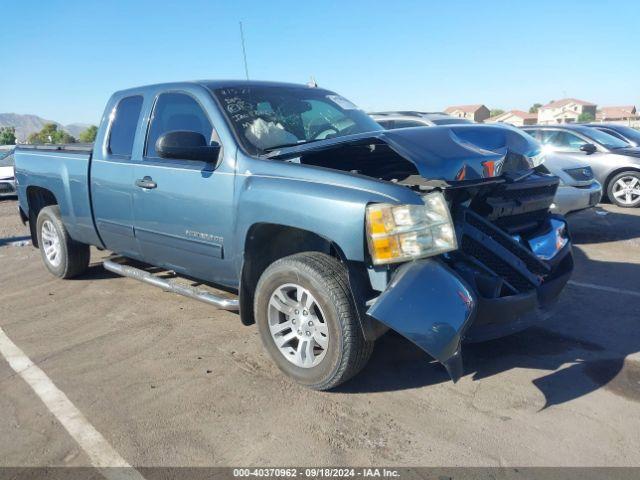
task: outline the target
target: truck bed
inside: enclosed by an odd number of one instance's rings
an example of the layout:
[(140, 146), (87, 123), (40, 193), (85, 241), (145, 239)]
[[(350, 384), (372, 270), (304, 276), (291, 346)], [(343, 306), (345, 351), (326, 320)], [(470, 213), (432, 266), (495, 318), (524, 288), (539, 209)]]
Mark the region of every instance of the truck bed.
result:
[(89, 186), (89, 169), (92, 152), (92, 144), (66, 144), (62, 145), (20, 145), (15, 148), (15, 172), (21, 211), (29, 218), (30, 203), (37, 201), (38, 192), (45, 190), (52, 193), (58, 206), (70, 236), (80, 242), (96, 245), (101, 245), (95, 229), (91, 209)]

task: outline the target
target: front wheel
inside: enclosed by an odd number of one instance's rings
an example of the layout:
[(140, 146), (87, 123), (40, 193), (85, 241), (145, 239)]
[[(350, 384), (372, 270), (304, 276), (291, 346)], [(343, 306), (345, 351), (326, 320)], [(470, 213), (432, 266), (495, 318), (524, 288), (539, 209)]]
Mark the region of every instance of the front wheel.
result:
[(61, 278), (71, 278), (84, 272), (88, 267), (90, 256), (90, 249), (88, 245), (74, 241), (69, 235), (62, 221), (59, 208), (57, 205), (43, 207), (38, 214), (36, 225), (38, 244), (44, 264), (49, 271), (54, 275)]
[(626, 171), (615, 176), (610, 180), (607, 193), (610, 200), (618, 206), (631, 208), (640, 206), (640, 172), (632, 171)]
[(263, 344), (280, 369), (299, 383), (317, 390), (328, 390), (348, 380), (362, 369), (371, 355), (374, 343), (364, 339), (349, 286), (346, 268), (334, 258), (318, 252), (307, 252), (283, 258), (270, 265), (262, 275), (256, 288), (254, 310)]

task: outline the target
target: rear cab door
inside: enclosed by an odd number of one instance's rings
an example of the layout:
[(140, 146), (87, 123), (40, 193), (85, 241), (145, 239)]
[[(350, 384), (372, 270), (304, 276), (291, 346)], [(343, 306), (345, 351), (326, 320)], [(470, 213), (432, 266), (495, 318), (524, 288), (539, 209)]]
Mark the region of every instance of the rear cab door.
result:
[[(134, 196), (135, 233), (144, 261), (200, 279), (236, 287), (237, 277), (223, 243), (232, 239), (234, 223), (234, 186), (235, 146), (218, 135), (221, 119), (210, 93), (203, 87), (195, 85), (179, 85), (174, 89), (163, 88), (153, 92), (149, 99), (148, 126), (141, 149), (134, 153), (136, 165), (132, 184), (137, 183)], [(197, 160), (159, 158), (155, 148), (157, 138), (170, 131), (192, 131), (203, 134), (207, 140), (219, 142), (223, 146), (216, 164)]]
[(135, 140), (140, 130), (144, 130), (141, 119), (144, 102), (143, 92), (128, 91), (115, 94), (107, 106), (102, 123), (106, 127), (101, 129), (96, 140), (90, 170), (90, 183), (93, 212), (98, 233), (105, 247), (114, 252), (131, 258), (140, 259), (141, 253), (135, 237), (133, 215), (133, 197), (135, 190), (133, 178), (134, 172), (134, 160)]

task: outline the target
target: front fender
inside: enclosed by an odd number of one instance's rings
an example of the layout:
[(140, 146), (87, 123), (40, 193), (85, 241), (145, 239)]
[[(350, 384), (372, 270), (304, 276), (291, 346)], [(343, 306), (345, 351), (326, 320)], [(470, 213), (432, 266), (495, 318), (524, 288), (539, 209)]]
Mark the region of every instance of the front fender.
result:
[(389, 285), (367, 312), (372, 317), (404, 336), (444, 365), (454, 382), (462, 376), (463, 370), (460, 348), (461, 340), (465, 330), (473, 321), (476, 310), (477, 300), (474, 292), (456, 273), (441, 262), (434, 259), (424, 259), (402, 265), (395, 273)]

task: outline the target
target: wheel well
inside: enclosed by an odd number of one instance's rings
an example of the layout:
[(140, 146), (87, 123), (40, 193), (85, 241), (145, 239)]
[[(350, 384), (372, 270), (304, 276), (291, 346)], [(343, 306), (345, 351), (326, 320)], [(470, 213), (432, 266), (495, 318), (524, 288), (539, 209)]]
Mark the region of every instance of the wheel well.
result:
[(57, 205), (58, 203), (52, 192), (44, 188), (32, 186), (27, 188), (27, 198), (29, 210), (29, 215), (28, 215), (30, 231), (33, 246), (37, 248), (38, 246), (36, 227), (37, 218), (39, 213), (44, 207), (52, 205)]
[(252, 226), (248, 232), (245, 240), (243, 264), (240, 286), (240, 310), (242, 322), (246, 325), (254, 323), (253, 307), (254, 293), (258, 280), (265, 269), (272, 263), (281, 258), (298, 253), (309, 251), (315, 251), (325, 253), (344, 261), (344, 255), (335, 243), (315, 233), (305, 230), (282, 225), (261, 223)]
[(609, 185), (610, 183), (613, 178), (617, 175), (624, 172), (630, 171), (638, 173), (640, 173), (640, 168), (630, 167), (624, 167), (617, 169), (610, 173), (607, 177), (604, 185), (603, 186), (604, 192), (608, 197)]

